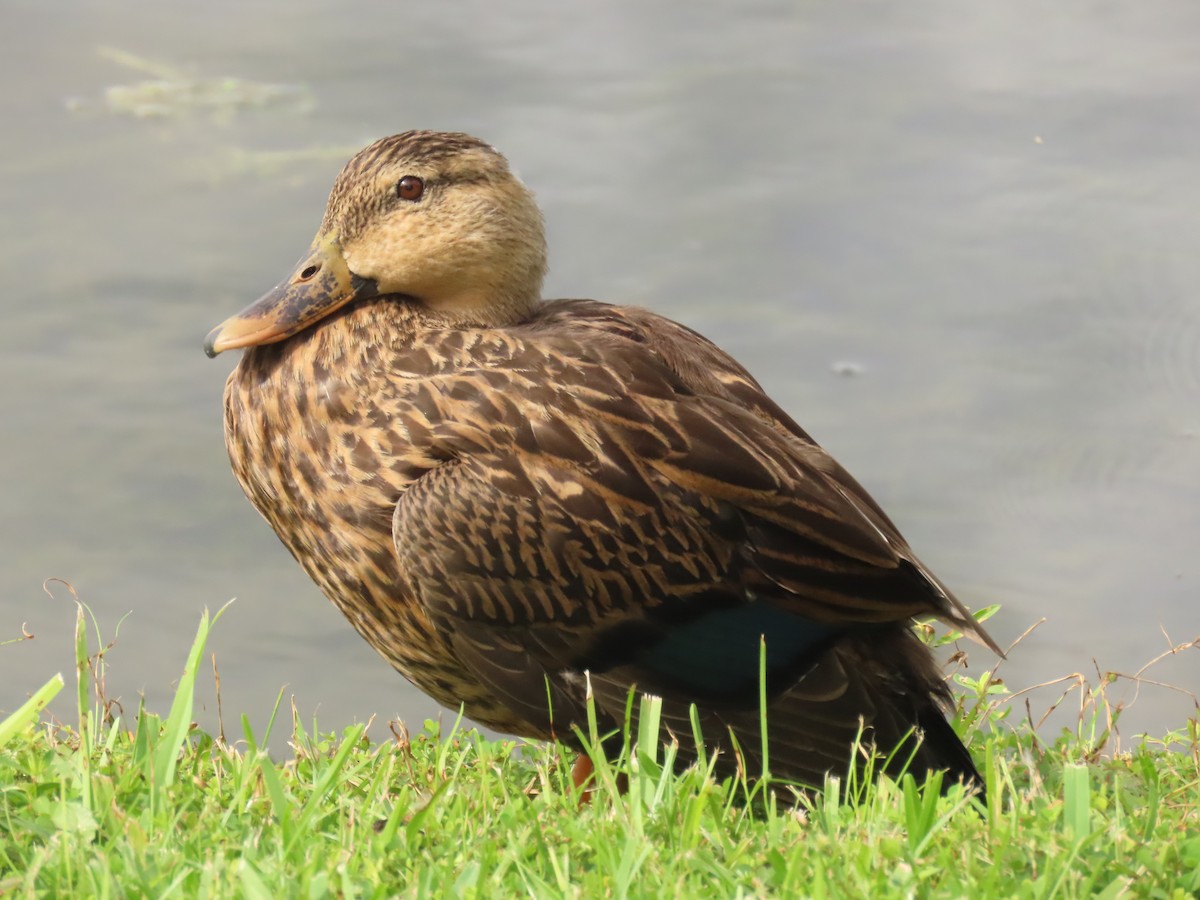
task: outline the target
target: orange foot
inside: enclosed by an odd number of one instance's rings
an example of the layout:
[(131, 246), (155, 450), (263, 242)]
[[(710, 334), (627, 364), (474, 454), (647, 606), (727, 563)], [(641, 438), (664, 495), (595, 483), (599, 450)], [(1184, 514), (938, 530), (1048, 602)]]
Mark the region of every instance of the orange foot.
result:
[(594, 773), (594, 765), (588, 755), (580, 754), (573, 765), (572, 772), (572, 781), (575, 788), (581, 791), (579, 803), (581, 807), (590, 802), (595, 789), (591, 787), (584, 789), (585, 785), (591, 780)]
[[(581, 808), (590, 802), (596, 789), (594, 784), (588, 786), (589, 782), (593, 780), (595, 770), (593, 762), (587, 754), (580, 754), (573, 765), (572, 770), (572, 781), (576, 789), (582, 790), (579, 803)], [(616, 779), (617, 789), (622, 795), (628, 792), (628, 779), (625, 773), (619, 773)]]

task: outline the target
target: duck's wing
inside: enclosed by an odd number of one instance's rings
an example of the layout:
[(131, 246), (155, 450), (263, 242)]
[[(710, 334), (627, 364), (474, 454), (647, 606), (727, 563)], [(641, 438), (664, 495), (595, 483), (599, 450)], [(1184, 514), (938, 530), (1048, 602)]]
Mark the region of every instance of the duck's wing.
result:
[[(695, 389), (663, 358), (664, 334), (651, 344), (597, 334), (587, 341), (550, 330), (532, 337), (486, 367), (440, 374), (425, 394), (436, 408), (413, 413), (439, 435), (446, 462), (421, 477), (402, 497), (392, 518), (395, 547), (413, 591), (455, 646), (462, 662), (540, 730), (553, 731), (556, 721), (580, 722), (578, 680), (585, 670), (612, 683), (611, 700), (634, 684), (685, 703), (736, 711), (757, 707), (761, 635), (765, 635), (768, 688), (774, 695), (793, 691), (802, 675), (820, 712), (802, 715), (828, 734), (820, 716), (836, 714), (845, 729), (869, 714), (843, 674), (838, 685), (822, 684), (812, 671), (847, 634), (872, 632), (919, 614), (935, 615), (968, 629), (976, 628), (960, 605), (925, 571), (874, 504), (862, 502), (825, 451), (769, 414), (768, 400), (756, 407), (711, 389)], [(833, 666), (845, 670), (844, 651)]]
[[(727, 403), (750, 414), (774, 436), (782, 436), (782, 442), (769, 449), (766, 442), (757, 445), (769, 453), (778, 452), (777, 459), (791, 458), (802, 478), (788, 482), (790, 488), (800, 487), (801, 517), (805, 494), (839, 498), (824, 509), (871, 543), (885, 557), (884, 568), (913, 569), (929, 591), (929, 607), (919, 612), (942, 619), (1003, 657), (1003, 651), (938, 578), (915, 556), (893, 522), (859, 483), (772, 400), (744, 367), (698, 332), (642, 308), (609, 305), (592, 301), (558, 301), (548, 304), (538, 321), (547, 331), (569, 324), (572, 331), (586, 335), (584, 342), (600, 342), (612, 335), (640, 346), (701, 401), (713, 401), (706, 413), (733, 425)], [(733, 439), (749, 446), (762, 439), (762, 431), (755, 436), (740, 435)], [(836, 530), (825, 534), (833, 540)]]

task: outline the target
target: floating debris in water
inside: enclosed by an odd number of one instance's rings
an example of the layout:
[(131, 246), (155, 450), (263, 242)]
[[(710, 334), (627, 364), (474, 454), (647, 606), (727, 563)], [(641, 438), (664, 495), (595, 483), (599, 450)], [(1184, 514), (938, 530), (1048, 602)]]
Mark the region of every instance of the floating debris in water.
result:
[(130, 69), (151, 76), (149, 79), (107, 87), (98, 101), (92, 102), (76, 97), (68, 98), (66, 108), (72, 111), (83, 111), (98, 105), (106, 112), (140, 118), (170, 118), (200, 114), (227, 121), (241, 111), (280, 107), (296, 114), (306, 114), (314, 108), (315, 102), (309, 89), (302, 85), (262, 83), (234, 77), (198, 78), (170, 65), (151, 60), (111, 47), (100, 47), (97, 52), (104, 58)]
[(213, 173), (222, 177), (247, 175), (262, 176), (273, 176), (290, 170), (300, 163), (319, 161), (339, 161), (353, 154), (364, 145), (362, 140), (354, 144), (326, 145), (290, 150), (277, 151), (249, 150), (238, 147), (229, 148), (220, 152), (212, 161), (215, 165)]
[(308, 101), (305, 89), (299, 86), (256, 83), (234, 78), (215, 80), (198, 80), (187, 82), (145, 81), (127, 85), (115, 85), (105, 89), (103, 101), (110, 111), (140, 118), (160, 118), (200, 112), (207, 112), (219, 116), (228, 116), (242, 110)]
[(843, 377), (856, 377), (862, 375), (865, 370), (864, 366), (860, 363), (849, 361), (836, 361), (831, 364), (831, 371), (836, 375)]

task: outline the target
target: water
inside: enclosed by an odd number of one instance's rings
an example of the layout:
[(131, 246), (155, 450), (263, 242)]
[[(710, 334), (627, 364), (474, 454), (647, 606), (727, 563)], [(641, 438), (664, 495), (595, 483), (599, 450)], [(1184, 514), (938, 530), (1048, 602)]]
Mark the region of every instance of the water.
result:
[[(10, 709), (55, 671), (70, 673), (73, 607), (62, 587), (43, 595), (44, 578), (68, 578), (118, 645), (110, 655), (109, 692), (164, 712), (202, 609), (239, 597), (213, 635), (227, 727), (244, 711), (260, 729), (281, 686), (329, 729), (374, 715), (420, 721), (438, 709), (380, 662), (308, 581), (243, 498), (229, 471), (221, 439), (220, 389), (236, 353), (209, 362), (199, 348), (207, 330), (281, 278), (312, 238), (331, 179), (354, 148), (410, 126), (470, 130), (498, 145), (537, 192), (548, 216), (553, 263), (546, 293), (644, 304), (701, 330), (748, 364), (774, 396), (876, 494), (926, 561), (971, 605), (1004, 604), (992, 632), (1005, 644), (1041, 616), (1049, 620), (1013, 653), (1003, 672), (1015, 687), (1099, 666), (1131, 673), (1174, 640), (1196, 637), (1200, 490), (1200, 276), (1199, 57), (1194, 51), (1200, 8), (1183, 0), (1136, 5), (938, 2), (829, 4), (616, 2), (588, 8), (544, 2), (436, 4), (292, 3), (170, 5), (72, 2), (7, 4), (0, 137), (0, 267), (7, 285), (0, 360), (4, 508), (0, 516), (0, 637), (36, 636), (0, 649), (0, 709)], [(1188, 696), (1146, 687), (1123, 731), (1177, 727), (1194, 707)], [(1154, 669), (1159, 679), (1194, 690), (1200, 682), (1200, 651)], [(214, 726), (213, 689), (203, 686), (198, 721)], [(973, 671), (992, 661), (972, 651)]]

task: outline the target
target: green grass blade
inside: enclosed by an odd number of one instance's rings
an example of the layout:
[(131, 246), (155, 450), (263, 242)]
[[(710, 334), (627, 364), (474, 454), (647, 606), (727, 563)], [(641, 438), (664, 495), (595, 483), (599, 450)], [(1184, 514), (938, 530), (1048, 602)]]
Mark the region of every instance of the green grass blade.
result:
[(229, 606), (228, 602), (210, 621), (208, 610), (204, 612), (182, 674), (165, 724), (162, 739), (155, 750), (153, 775), (155, 787), (162, 789), (173, 783), (180, 753), (191, 726), (194, 703), (194, 688), (201, 660), (211, 627)]
[(273, 900), (278, 894), (267, 883), (263, 877), (250, 861), (243, 858), (238, 865), (238, 874), (243, 896), (256, 900)]
[(637, 755), (653, 764), (657, 764), (659, 748), (661, 743), (660, 736), (662, 704), (662, 698), (654, 695), (642, 694), (639, 700), (638, 731), (637, 738)]
[(323, 809), (327, 808), (327, 803), (332, 787), (345, 768), (349, 755), (358, 749), (365, 729), (359, 724), (344, 736), (333, 758), (322, 772), (312, 790), (312, 794), (302, 808), (297, 820), (297, 832), (302, 833), (307, 831), (311, 822)]
[(82, 603), (77, 603), (77, 609), (75, 629), (75, 659), (77, 675), (77, 706), (81, 747), (87, 754), (91, 751), (89, 723), (91, 718), (89, 695), (91, 683), (90, 663), (85, 612)]
[(1091, 792), (1090, 773), (1086, 765), (1067, 764), (1063, 771), (1064, 810), (1063, 815), (1063, 827), (1078, 838), (1087, 837), (1091, 832)]
[(79, 781), (82, 787), (82, 805), (88, 809), (92, 809), (94, 796), (91, 762), (93, 748), (92, 723), (93, 717), (89, 701), (89, 690), (92, 682), (85, 610), (83, 604), (77, 601), (75, 633), (75, 658), (77, 674), (77, 693), (76, 697), (79, 723), (79, 751), (77, 758), (79, 769)]
[[(765, 636), (760, 636), (759, 685), (760, 727), (762, 766), (761, 774), (764, 782), (769, 780), (769, 747), (767, 709), (768, 705), (767, 686), (767, 657)], [(761, 773), (750, 773), (756, 775)]]
[(689, 707), (689, 717), (696, 754), (697, 767), (702, 770), (706, 770), (708, 766), (707, 749), (704, 741), (698, 708), (693, 702)]
[(22, 731), (37, 718), (43, 708), (60, 692), (64, 685), (64, 680), (60, 672), (54, 676), (41, 687), (24, 703), (0, 723), (0, 747), (6, 745), (14, 736)]

